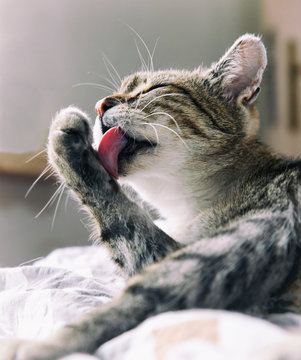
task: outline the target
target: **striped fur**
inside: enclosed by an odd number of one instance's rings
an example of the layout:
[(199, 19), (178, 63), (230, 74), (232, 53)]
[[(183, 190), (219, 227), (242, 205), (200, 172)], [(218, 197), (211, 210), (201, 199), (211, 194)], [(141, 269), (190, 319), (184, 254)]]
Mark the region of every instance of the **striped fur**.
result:
[[(262, 315), (274, 311), (283, 311), (294, 305), (286, 291), (298, 275), (300, 248), (300, 189), (301, 165), (299, 161), (285, 160), (274, 154), (257, 140), (258, 116), (254, 103), (266, 63), (265, 49), (260, 39), (248, 34), (238, 39), (220, 60), (209, 68), (192, 71), (176, 71), (140, 72), (125, 79), (118, 93), (109, 97), (111, 105), (95, 122), (93, 138), (91, 123), (86, 114), (75, 108), (67, 108), (58, 113), (51, 126), (48, 151), (50, 162), (60, 178), (72, 191), (94, 219), (100, 243), (108, 247), (114, 260), (129, 279), (127, 288), (122, 295), (110, 303), (63, 329), (46, 342), (21, 345), (16, 360), (50, 360), (75, 351), (92, 352), (101, 344), (138, 324), (147, 318), (164, 311), (194, 308), (227, 309)], [(118, 124), (133, 141), (119, 156), (119, 182), (115, 181), (101, 166), (95, 150), (103, 131)], [(129, 195), (120, 184), (129, 184), (136, 192)]]

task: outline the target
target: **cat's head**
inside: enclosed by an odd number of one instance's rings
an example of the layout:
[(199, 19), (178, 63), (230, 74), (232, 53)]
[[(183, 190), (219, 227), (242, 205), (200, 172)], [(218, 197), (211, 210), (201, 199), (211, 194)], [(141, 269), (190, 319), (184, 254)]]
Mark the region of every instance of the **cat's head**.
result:
[[(215, 166), (222, 166), (224, 156), (244, 141), (255, 137), (258, 126), (258, 117), (254, 106), (254, 102), (258, 94), (263, 72), (266, 66), (266, 51), (259, 37), (247, 34), (238, 39), (219, 61), (207, 69), (199, 69), (192, 71), (179, 71), (173, 70), (150, 72), (139, 72), (128, 77), (124, 80), (118, 92), (98, 102), (95, 108), (99, 114), (94, 127), (94, 142), (97, 147), (103, 134), (117, 125), (127, 139), (126, 147), (120, 147), (118, 158), (118, 173), (119, 177), (156, 176), (186, 176), (186, 172), (194, 168), (199, 171), (207, 170), (213, 174)], [(107, 142), (114, 147), (114, 138)]]

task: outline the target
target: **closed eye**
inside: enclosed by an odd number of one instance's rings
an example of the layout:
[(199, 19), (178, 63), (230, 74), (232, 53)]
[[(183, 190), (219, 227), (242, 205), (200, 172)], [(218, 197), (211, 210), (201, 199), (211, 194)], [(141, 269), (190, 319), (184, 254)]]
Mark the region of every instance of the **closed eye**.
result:
[(150, 92), (155, 90), (159, 88), (165, 87), (168, 85), (161, 84), (157, 84), (159, 85), (154, 85), (141, 91), (137, 94), (133, 96), (129, 99), (128, 98), (128, 103), (132, 103), (133, 102), (143, 95), (146, 94), (150, 93)]
[(168, 86), (164, 84), (158, 84), (156, 85), (150, 86), (150, 87), (142, 91), (142, 94), (148, 93), (154, 90), (160, 88)]

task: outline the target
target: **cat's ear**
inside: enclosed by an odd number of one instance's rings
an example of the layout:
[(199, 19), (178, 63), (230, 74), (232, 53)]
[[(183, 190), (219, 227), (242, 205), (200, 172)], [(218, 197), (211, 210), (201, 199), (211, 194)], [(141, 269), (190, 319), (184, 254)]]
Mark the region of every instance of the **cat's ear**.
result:
[(255, 101), (260, 89), (260, 85), (263, 73), (267, 63), (266, 50), (260, 38), (250, 34), (245, 34), (236, 40), (236, 41), (220, 60), (215, 64), (211, 70), (211, 80), (221, 86), (223, 95), (228, 99), (233, 100), (241, 99), (244, 103), (249, 104)]

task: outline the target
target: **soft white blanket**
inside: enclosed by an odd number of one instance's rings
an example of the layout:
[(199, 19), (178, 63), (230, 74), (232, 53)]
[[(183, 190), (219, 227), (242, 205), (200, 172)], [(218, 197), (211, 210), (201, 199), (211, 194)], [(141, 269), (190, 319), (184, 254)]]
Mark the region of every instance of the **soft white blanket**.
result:
[[(30, 265), (0, 269), (0, 339), (14, 338), (31, 339), (41, 339), (46, 337), (57, 329), (78, 316), (109, 301), (113, 297), (122, 291), (126, 283), (109, 259), (105, 250), (95, 246), (59, 249), (55, 251), (45, 258)], [(133, 360), (137, 359), (152, 360), (170, 359), (175, 360), (219, 360), (276, 359), (281, 349), (297, 347), (301, 360), (301, 335), (296, 342), (295, 333), (288, 329), (282, 328), (267, 321), (240, 314), (221, 311), (199, 310), (191, 310), (162, 314), (146, 321), (137, 328), (122, 335), (100, 347), (93, 356), (85, 354), (73, 354), (63, 360)], [(291, 320), (298, 325), (300, 318), (290, 315), (284, 315), (277, 320)], [(275, 351), (277, 355), (263, 355)]]

